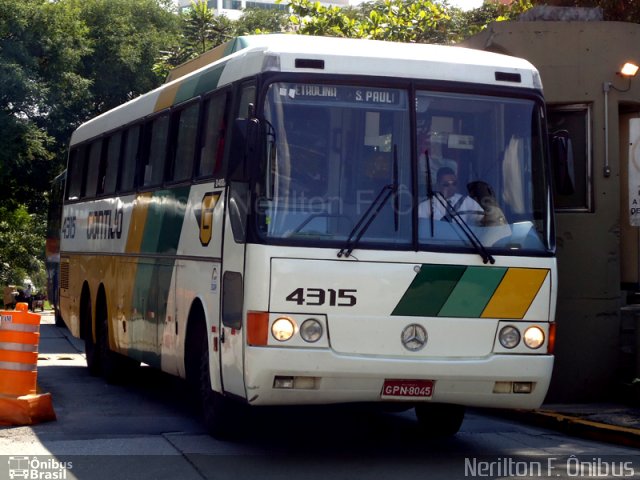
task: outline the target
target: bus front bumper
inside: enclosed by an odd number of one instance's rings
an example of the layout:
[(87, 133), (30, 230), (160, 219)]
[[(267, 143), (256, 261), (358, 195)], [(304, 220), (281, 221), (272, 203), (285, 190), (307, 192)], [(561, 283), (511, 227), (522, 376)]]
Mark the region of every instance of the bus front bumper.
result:
[[(346, 403), (352, 402), (425, 401), (483, 407), (535, 409), (541, 405), (548, 390), (554, 359), (553, 355), (507, 355), (493, 354), (485, 358), (445, 359), (414, 359), (338, 355), (330, 350), (313, 350), (247, 347), (245, 368), (245, 379), (247, 402), (253, 405), (280, 405)], [(433, 388), (428, 397), (391, 397), (383, 395), (383, 385), (399, 381), (426, 380), (432, 382)], [(526, 392), (528, 384), (531, 392)]]

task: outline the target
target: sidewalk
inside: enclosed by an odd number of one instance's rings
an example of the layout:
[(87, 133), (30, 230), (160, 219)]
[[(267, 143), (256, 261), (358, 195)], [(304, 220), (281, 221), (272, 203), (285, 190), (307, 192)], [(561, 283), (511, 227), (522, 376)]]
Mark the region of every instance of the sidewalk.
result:
[(622, 404), (606, 403), (593, 403), (591, 404), (544, 404), (539, 410), (508, 412), (507, 416), (529, 422), (542, 427), (558, 430), (570, 435), (632, 447), (640, 448), (640, 408), (634, 408)]
[[(614, 403), (595, 403), (591, 404), (545, 404), (540, 409), (533, 411), (518, 411), (498, 410), (499, 414), (515, 420), (528, 422), (536, 426), (557, 430), (570, 435), (632, 447), (640, 448), (640, 409)], [(65, 337), (67, 337), (76, 353), (80, 354), (83, 350), (82, 341), (74, 338), (65, 331)], [(41, 315), (41, 324), (55, 325), (55, 319), (52, 311), (44, 311)], [(48, 346), (41, 344), (41, 353), (46, 354)], [(42, 338), (42, 343), (47, 343), (47, 338)], [(492, 410), (487, 410), (490, 415)]]

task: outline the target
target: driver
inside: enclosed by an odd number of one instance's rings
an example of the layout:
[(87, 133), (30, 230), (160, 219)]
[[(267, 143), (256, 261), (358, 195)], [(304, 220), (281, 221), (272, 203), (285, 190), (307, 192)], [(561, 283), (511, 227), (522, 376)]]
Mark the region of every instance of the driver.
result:
[[(434, 195), (440, 197), (436, 199), (429, 198), (421, 202), (418, 207), (418, 215), (422, 218), (430, 218), (433, 211), (433, 220), (442, 220), (451, 221), (451, 210), (460, 215), (465, 222), (478, 224), (484, 215), (484, 211), (480, 205), (470, 197), (466, 195), (461, 195), (457, 190), (457, 176), (451, 167), (442, 167), (437, 171), (436, 182), (437, 191)], [(448, 203), (449, 209), (445, 204)]]

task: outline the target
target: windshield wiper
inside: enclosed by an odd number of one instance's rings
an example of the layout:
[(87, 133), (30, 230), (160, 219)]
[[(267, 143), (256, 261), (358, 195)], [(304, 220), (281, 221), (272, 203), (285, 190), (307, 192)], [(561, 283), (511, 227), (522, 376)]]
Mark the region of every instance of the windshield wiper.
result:
[(435, 193), (432, 198), (436, 198), (446, 211), (446, 216), (453, 219), (455, 223), (459, 226), (462, 231), (481, 257), (484, 264), (489, 263), (493, 265), (495, 261), (494, 257), (490, 254), (468, 224), (456, 210), (441, 194)]
[(346, 242), (345, 246), (340, 249), (337, 255), (339, 259), (341, 256), (349, 257), (359, 242), (361, 238), (387, 202), (393, 193), (398, 191), (397, 179), (396, 183), (384, 185), (374, 200), (361, 217), (349, 235)]
[(433, 191), (431, 173), (431, 163), (428, 149), (425, 151), (425, 156), (427, 172), (427, 195), (430, 200), (430, 225), (431, 235), (434, 236), (434, 204), (433, 199), (436, 198), (446, 211), (446, 216), (452, 218), (462, 231), (481, 257), (484, 264), (488, 263), (495, 264), (495, 259), (487, 250), (472, 230), (468, 224), (448, 201)]

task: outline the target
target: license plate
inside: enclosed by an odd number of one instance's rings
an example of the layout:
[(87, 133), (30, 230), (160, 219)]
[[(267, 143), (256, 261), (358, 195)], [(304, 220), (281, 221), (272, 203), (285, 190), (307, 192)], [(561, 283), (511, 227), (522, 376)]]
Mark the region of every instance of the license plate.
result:
[(399, 399), (403, 398), (414, 399), (429, 398), (432, 396), (434, 383), (432, 380), (413, 380), (391, 379), (384, 380), (384, 382), (381, 394), (381, 399)]

